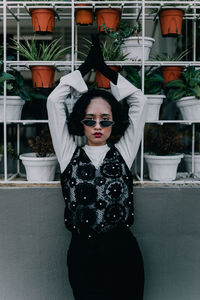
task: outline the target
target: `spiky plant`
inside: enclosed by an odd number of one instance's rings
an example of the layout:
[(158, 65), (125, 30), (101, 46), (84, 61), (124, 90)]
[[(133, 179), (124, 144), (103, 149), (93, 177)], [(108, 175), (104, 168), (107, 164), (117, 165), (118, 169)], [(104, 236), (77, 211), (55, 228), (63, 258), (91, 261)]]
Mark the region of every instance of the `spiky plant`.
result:
[(24, 41), (25, 44), (16, 41), (16, 40), (12, 39), (13, 44), (14, 45), (9, 47), (13, 49), (19, 51), (20, 55), (26, 58), (27, 60), (32, 61), (55, 61), (59, 59), (62, 55), (66, 54), (71, 47), (71, 46), (66, 47), (62, 49), (59, 43), (61, 41), (62, 37), (61, 38), (54, 40), (49, 44), (47, 46), (47, 44), (43, 42), (39, 44), (39, 47), (36, 46), (36, 42), (34, 39), (30, 42), (27, 40)]
[(180, 61), (186, 56), (190, 53), (191, 50), (189, 49), (187, 49), (183, 51), (177, 55), (173, 55), (173, 56), (166, 53), (158, 54), (151, 56), (151, 60), (158, 61)]

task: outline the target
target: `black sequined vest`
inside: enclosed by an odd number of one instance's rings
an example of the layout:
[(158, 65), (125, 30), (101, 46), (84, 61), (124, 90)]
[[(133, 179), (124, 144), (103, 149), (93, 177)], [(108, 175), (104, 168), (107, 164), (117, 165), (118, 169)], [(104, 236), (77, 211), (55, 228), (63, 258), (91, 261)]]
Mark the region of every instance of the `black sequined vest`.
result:
[(118, 228), (130, 227), (133, 223), (133, 180), (132, 175), (124, 160), (118, 150), (113, 146), (108, 151), (101, 165), (96, 169), (85, 152), (81, 147), (77, 147), (69, 164), (61, 175), (61, 182), (62, 190), (66, 206), (65, 211), (65, 225), (70, 231), (85, 235), (90, 238), (95, 235), (106, 232), (113, 229)]

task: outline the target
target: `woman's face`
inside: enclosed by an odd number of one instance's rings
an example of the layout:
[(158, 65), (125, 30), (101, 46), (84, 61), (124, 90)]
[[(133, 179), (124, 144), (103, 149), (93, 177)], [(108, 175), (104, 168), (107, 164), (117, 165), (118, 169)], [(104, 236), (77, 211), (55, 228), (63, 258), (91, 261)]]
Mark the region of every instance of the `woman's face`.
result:
[(86, 137), (87, 141), (87, 145), (92, 146), (100, 146), (105, 145), (108, 138), (110, 137), (112, 129), (112, 126), (108, 127), (102, 127), (99, 122), (99, 121), (106, 120), (113, 120), (112, 112), (111, 111), (111, 107), (108, 102), (107, 102), (100, 97), (92, 99), (86, 110), (84, 119), (91, 119), (96, 121), (95, 125), (91, 127), (84, 125), (84, 133)]

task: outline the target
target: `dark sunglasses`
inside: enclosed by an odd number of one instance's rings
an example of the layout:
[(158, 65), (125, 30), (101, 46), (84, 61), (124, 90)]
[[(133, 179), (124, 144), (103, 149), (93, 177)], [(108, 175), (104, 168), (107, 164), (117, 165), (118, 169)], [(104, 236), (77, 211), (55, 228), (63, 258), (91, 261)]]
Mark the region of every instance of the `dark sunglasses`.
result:
[[(96, 125), (96, 121), (91, 119), (84, 119), (86, 120), (82, 120), (81, 123), (86, 126), (91, 127), (95, 126)], [(103, 120), (99, 122), (102, 128), (103, 127), (109, 127), (113, 125), (114, 123), (114, 121), (108, 120)]]

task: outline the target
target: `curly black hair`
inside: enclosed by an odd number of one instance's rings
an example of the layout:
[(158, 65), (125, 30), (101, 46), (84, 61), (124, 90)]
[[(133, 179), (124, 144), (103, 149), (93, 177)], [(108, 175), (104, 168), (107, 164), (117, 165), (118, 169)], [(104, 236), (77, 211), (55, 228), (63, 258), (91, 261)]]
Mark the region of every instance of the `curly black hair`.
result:
[(84, 136), (84, 130), (83, 126), (81, 122), (84, 118), (86, 109), (90, 103), (93, 98), (100, 97), (104, 99), (104, 100), (110, 104), (112, 113), (113, 115), (113, 120), (115, 123), (112, 128), (111, 137), (116, 136), (121, 136), (129, 125), (127, 109), (120, 103), (119, 103), (113, 95), (107, 91), (99, 89), (91, 89), (86, 93), (81, 96), (74, 105), (73, 110), (68, 119), (68, 129), (70, 134), (80, 136)]

